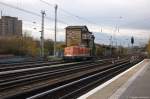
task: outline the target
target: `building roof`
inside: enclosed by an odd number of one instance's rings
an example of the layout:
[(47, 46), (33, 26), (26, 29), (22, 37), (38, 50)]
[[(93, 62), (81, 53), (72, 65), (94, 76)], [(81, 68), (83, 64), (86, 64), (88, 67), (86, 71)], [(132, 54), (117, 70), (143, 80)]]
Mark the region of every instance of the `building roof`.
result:
[(23, 20), (19, 20), (18, 17), (5, 16), (2, 16), (0, 19), (1, 20), (6, 19), (7, 20), (8, 19), (21, 21)]
[(86, 25), (82, 25), (84, 26), (67, 26), (66, 29), (81, 29), (85, 31), (89, 31)]

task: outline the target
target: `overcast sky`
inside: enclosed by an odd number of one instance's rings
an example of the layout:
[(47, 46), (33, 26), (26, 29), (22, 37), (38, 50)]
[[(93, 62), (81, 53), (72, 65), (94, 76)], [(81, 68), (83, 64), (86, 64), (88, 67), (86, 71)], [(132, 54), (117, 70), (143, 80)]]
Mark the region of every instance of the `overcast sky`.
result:
[[(45, 4), (39, 0), (1, 0), (0, 2), (0, 10), (4, 11), (3, 12), (3, 15), (9, 15), (18, 17), (19, 19), (24, 21), (23, 22), (24, 30), (28, 30), (32, 31), (31, 35), (37, 38), (39, 38), (40, 34), (38, 31), (40, 30), (41, 18), (37, 16), (26, 13), (6, 6), (3, 4), (1, 2), (8, 4), (34, 12), (40, 15), (40, 11), (43, 10), (47, 11), (46, 12), (45, 29), (45, 38), (54, 38), (54, 5), (58, 3), (58, 21), (59, 19), (58, 28), (58, 40), (64, 40), (65, 36), (65, 33), (64, 28), (68, 25), (87, 25), (90, 31), (96, 33), (96, 42), (99, 43), (108, 43), (109, 40), (111, 35), (116, 36), (116, 40), (119, 37), (118, 42), (124, 42), (128, 37), (128, 39), (132, 36), (134, 36), (138, 41), (138, 43), (144, 42), (148, 40), (150, 36), (150, 10), (149, 12), (150, 6), (150, 0), (42, 0), (51, 4), (49, 5)], [(104, 42), (104, 40), (102, 40), (102, 36), (106, 36), (107, 42)], [(37, 30), (33, 30), (36, 26)], [(34, 21), (36, 24), (31, 23)], [(64, 11), (64, 10), (68, 12), (64, 12)]]

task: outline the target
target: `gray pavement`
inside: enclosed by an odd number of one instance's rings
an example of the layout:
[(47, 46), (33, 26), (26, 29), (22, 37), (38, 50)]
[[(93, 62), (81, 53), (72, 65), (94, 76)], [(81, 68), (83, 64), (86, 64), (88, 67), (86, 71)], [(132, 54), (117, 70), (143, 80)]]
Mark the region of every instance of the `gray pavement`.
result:
[(135, 79), (128, 87), (121, 95), (119, 98), (120, 99), (150, 99), (150, 64), (146, 66)]

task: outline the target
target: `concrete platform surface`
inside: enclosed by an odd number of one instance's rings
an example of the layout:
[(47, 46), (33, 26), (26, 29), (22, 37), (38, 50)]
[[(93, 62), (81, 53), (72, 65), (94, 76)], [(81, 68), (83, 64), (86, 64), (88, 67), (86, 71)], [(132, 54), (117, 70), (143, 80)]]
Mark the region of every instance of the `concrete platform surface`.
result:
[(146, 59), (132, 67), (124, 72), (120, 74), (103, 84), (94, 89), (82, 96), (77, 99), (150, 99), (150, 60), (148, 59)]
[[(126, 90), (120, 94), (119, 99), (150, 99), (150, 64), (149, 64), (147, 65), (146, 65), (138, 72), (126, 83)], [(122, 87), (123, 89), (123, 86)]]

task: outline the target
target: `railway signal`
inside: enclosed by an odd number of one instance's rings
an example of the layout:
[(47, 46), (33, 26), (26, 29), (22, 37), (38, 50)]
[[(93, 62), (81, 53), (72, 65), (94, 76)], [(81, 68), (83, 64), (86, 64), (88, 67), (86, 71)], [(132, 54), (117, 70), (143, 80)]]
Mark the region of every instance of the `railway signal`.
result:
[(133, 48), (134, 41), (134, 37), (132, 35), (131, 39), (131, 43)]

